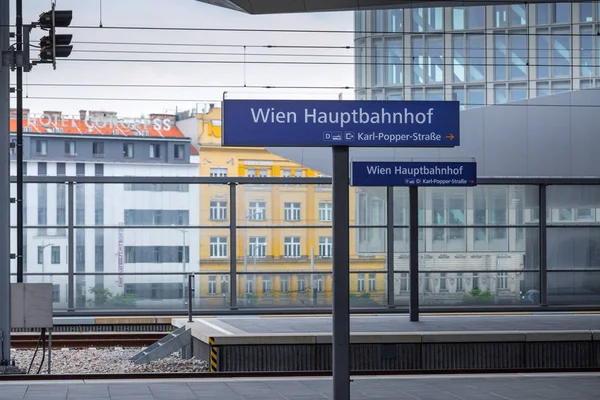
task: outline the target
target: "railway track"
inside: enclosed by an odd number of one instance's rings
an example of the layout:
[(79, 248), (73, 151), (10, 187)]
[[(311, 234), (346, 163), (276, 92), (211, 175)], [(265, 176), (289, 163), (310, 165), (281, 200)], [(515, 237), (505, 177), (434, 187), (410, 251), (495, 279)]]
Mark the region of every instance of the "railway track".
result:
[[(162, 332), (90, 332), (68, 333), (61, 332), (52, 334), (52, 348), (69, 348), (110, 347), (145, 347), (150, 345), (164, 337), (168, 333)], [(13, 348), (22, 349), (32, 349), (37, 346), (40, 338), (40, 333), (11, 333), (11, 344)], [(46, 343), (48, 343), (48, 335), (46, 335)]]

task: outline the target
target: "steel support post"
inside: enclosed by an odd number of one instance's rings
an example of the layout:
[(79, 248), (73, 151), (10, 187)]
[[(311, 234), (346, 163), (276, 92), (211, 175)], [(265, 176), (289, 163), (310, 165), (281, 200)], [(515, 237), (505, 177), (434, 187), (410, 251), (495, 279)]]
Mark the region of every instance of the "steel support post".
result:
[[(16, 65), (16, 70), (16, 130), (16, 160), (17, 192), (16, 196), (17, 200), (16, 204), (17, 210), (17, 236), (16, 240), (17, 248), (17, 282), (23, 282), (24, 264), (23, 266), (24, 257), (23, 252), (24, 248), (23, 207), (23, 66)], [(22, 0), (16, 0), (16, 49), (18, 54), (23, 52), (23, 30), (22, 7)]]
[(542, 183), (539, 187), (539, 253), (539, 263), (540, 261), (539, 270), (539, 280), (540, 306), (548, 306), (547, 275), (547, 215), (546, 211), (547, 207), (547, 185)]
[(68, 311), (75, 311), (75, 293), (76, 289), (75, 284), (75, 278), (74, 274), (75, 270), (75, 239), (74, 220), (75, 208), (74, 195), (75, 183), (71, 181), (67, 183), (67, 227), (68, 251), (67, 255), (68, 269), (68, 284), (67, 307)]
[(395, 274), (394, 257), (394, 191), (394, 187), (386, 187), (387, 201), (386, 239), (387, 243), (386, 249), (387, 287), (387, 304), (388, 308), (395, 308), (394, 283)]
[(229, 215), (230, 223), (229, 227), (230, 245), (229, 247), (230, 251), (230, 307), (233, 311), (237, 309), (237, 272), (236, 268), (237, 250), (237, 231), (236, 227), (237, 223), (237, 183), (231, 182), (229, 185), (230, 208)]
[(333, 223), (333, 311), (332, 315), (333, 329), (332, 343), (333, 369), (333, 400), (350, 400), (350, 346), (349, 342), (350, 334), (349, 285), (349, 169), (349, 147), (336, 147), (332, 149), (333, 157), (332, 199), (333, 205), (332, 215)]
[(419, 241), (418, 196), (418, 187), (412, 185), (409, 189), (409, 210), (410, 214), (409, 221), (409, 250), (409, 271), (410, 289), (409, 312), (410, 321), (414, 322), (419, 321)]
[[(10, 140), (10, 87), (10, 70), (8, 66), (4, 66), (0, 62), (0, 131), (3, 133), (0, 138), (0, 160), (0, 255), (5, 260), (0, 262), (0, 295), (2, 299), (0, 303), (0, 362), (4, 364), (9, 362), (10, 356), (10, 336), (11, 332), (10, 309), (10, 263), (10, 157), (9, 150)], [(9, 46), (10, 26), (10, 12), (9, 0), (0, 0), (0, 46), (2, 51), (7, 51)]]

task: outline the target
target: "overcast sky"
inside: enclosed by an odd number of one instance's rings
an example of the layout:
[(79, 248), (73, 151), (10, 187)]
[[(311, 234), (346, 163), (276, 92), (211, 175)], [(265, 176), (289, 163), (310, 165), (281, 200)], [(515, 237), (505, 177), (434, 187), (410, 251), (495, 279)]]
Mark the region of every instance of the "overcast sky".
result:
[[(343, 50), (342, 46), (353, 46), (353, 34), (347, 33), (234, 32), (230, 31), (138, 30), (109, 29), (115, 27), (274, 29), (338, 30), (350, 32), (353, 28), (353, 12), (254, 16), (208, 5), (192, 0), (57, 0), (57, 10), (73, 10), (72, 28), (60, 29), (65, 33), (72, 33), (74, 49), (70, 59), (59, 59), (56, 71), (49, 65), (37, 65), (23, 78), (26, 84), (24, 106), (36, 114), (49, 109), (77, 115), (79, 109), (117, 111), (120, 116), (137, 117), (155, 112), (159, 113), (190, 109), (222, 98), (225, 90), (231, 98), (301, 98), (334, 99), (343, 91), (345, 98), (353, 98), (352, 90), (326, 89), (296, 89), (214, 88), (191, 87), (200, 85), (332, 87), (354, 86), (353, 48)], [(36, 21), (40, 13), (50, 9), (51, 0), (25, 0), (24, 5), (24, 23)], [(257, 48), (268, 45), (315, 46), (339, 46), (339, 49)], [(117, 60), (173, 60), (173, 63), (78, 61), (74, 59)], [(112, 84), (161, 85), (190, 87), (106, 87)], [(304, 64), (257, 64), (256, 61), (304, 62)], [(43, 33), (39, 28), (32, 31), (32, 43), (36, 44)], [(183, 44), (212, 44), (218, 47), (180, 46)], [(205, 62), (227, 60), (239, 61), (235, 64)], [(319, 65), (306, 65), (311, 61), (326, 63)], [(88, 98), (110, 98), (115, 100), (92, 100)], [(192, 54), (163, 54), (167, 51)], [(231, 55), (218, 55), (205, 53), (235, 53)], [(68, 87), (61, 84), (77, 84), (82, 86)], [(36, 84), (54, 84), (58, 86), (36, 86)], [(138, 45), (143, 42), (163, 45)], [(120, 44), (100, 44), (96, 42), (111, 42)], [(246, 63), (244, 63), (244, 46), (246, 46)], [(58, 97), (83, 99), (49, 99)], [(326, 64), (329, 62), (348, 64), (344, 65)], [(101, 18), (104, 28), (99, 28)], [(143, 99), (155, 99), (160, 101), (147, 101)], [(30, 54), (37, 56), (37, 49)], [(11, 17), (14, 22), (14, 8)]]

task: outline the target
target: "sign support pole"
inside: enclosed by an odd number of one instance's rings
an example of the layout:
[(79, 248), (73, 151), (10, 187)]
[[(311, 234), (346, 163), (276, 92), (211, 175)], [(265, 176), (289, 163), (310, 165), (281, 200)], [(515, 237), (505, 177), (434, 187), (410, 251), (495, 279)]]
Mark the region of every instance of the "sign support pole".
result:
[(410, 289), (409, 312), (410, 321), (415, 322), (419, 322), (419, 236), (419, 220), (418, 216), (419, 212), (418, 207), (418, 186), (409, 186), (409, 209), (410, 213), (409, 230), (409, 271)]
[(333, 208), (332, 212), (333, 220), (333, 281), (332, 285), (333, 299), (332, 320), (333, 326), (332, 333), (333, 399), (338, 400), (350, 400), (350, 334), (349, 269), (349, 191), (349, 147), (332, 147), (333, 161), (332, 194)]

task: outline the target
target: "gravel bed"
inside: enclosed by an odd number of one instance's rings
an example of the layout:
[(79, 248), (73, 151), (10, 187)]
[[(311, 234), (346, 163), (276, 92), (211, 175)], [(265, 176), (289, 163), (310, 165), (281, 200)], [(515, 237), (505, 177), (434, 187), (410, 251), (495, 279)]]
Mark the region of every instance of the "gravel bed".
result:
[[(127, 348), (115, 347), (111, 348), (52, 349), (51, 374), (115, 374), (146, 372), (202, 372), (207, 371), (207, 362), (195, 359), (186, 360), (180, 359), (180, 353), (176, 352), (165, 358), (148, 363), (136, 365), (129, 358), (144, 348)], [(25, 349), (11, 349), (11, 358), (15, 360), (17, 366), (23, 370), (27, 371), (35, 350)], [(30, 374), (36, 374), (42, 359), (42, 353), (40, 348), (31, 368)], [(42, 369), (41, 374), (47, 374), (47, 363), (48, 359), (47, 352)]]

